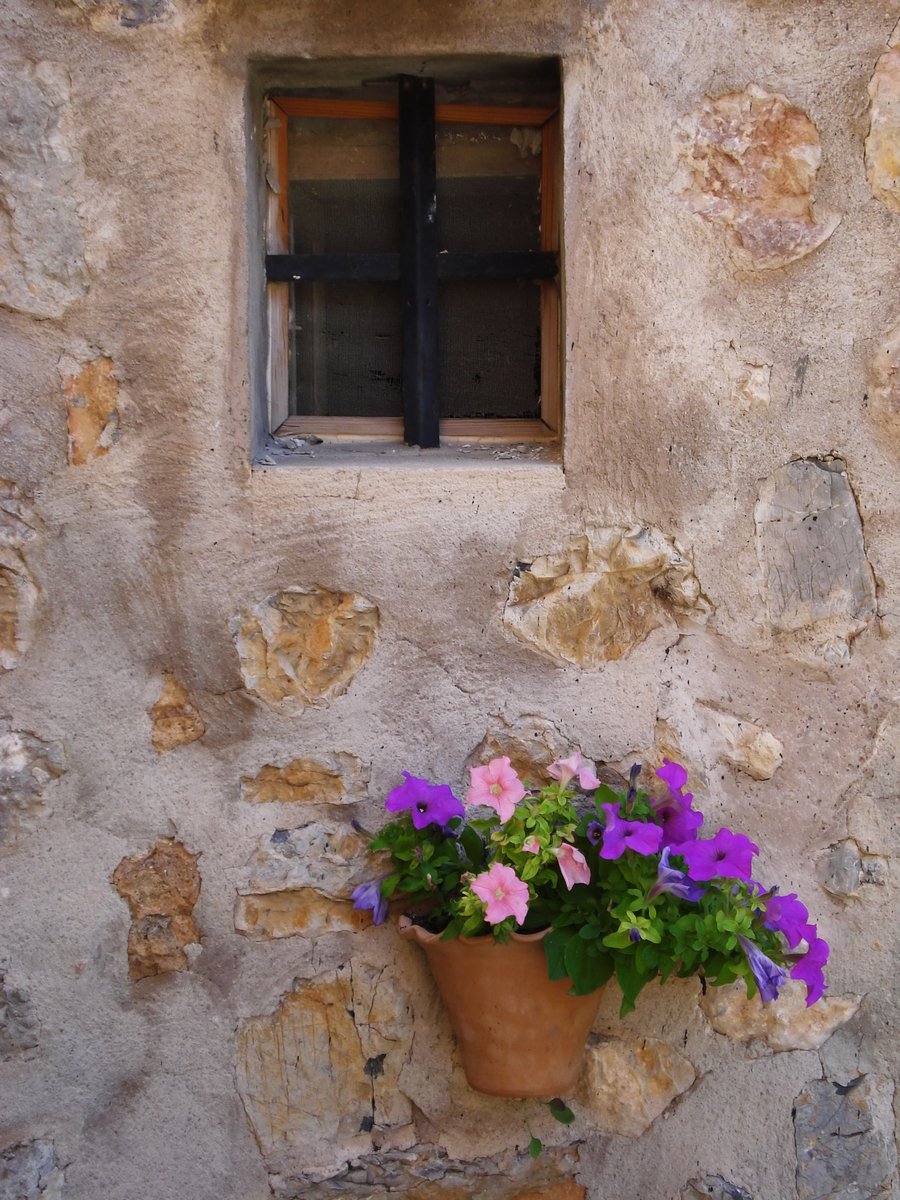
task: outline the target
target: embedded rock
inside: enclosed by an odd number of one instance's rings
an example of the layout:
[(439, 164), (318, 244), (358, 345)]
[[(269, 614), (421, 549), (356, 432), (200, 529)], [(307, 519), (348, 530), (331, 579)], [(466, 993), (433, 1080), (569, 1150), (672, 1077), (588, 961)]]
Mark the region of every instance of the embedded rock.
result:
[(900, 321), (884, 337), (872, 360), (871, 373), (870, 401), (873, 413), (893, 434), (900, 434)]
[(557, 759), (568, 755), (570, 748), (557, 727), (543, 718), (535, 715), (524, 715), (511, 724), (501, 715), (490, 718), (484, 738), (471, 752), (466, 761), (466, 767), (483, 765), (498, 757), (507, 756), (513, 768), (522, 779), (541, 784), (550, 781), (545, 768)]
[(689, 1180), (687, 1189), (682, 1192), (681, 1200), (753, 1200), (751, 1194), (741, 1187), (719, 1176), (707, 1176), (700, 1179)]
[(154, 748), (161, 753), (192, 742), (202, 737), (205, 731), (205, 725), (199, 711), (187, 692), (171, 671), (163, 674), (163, 685), (159, 698), (149, 711), (152, 724), (151, 738)]
[(37, 317), (60, 318), (71, 303), (85, 295), (89, 287), (78, 195), (82, 179), (81, 157), (71, 139), (73, 125), (68, 71), (59, 63), (45, 61), (0, 69), (0, 88), (5, 110), (0, 125), (0, 305)]
[(18, 488), (10, 481), (0, 479), (0, 668), (10, 670), (16, 666), (30, 644), (30, 626), (38, 591), (21, 552), (22, 545), (34, 536), (31, 515)]
[(770, 780), (783, 761), (783, 744), (770, 733), (754, 723), (719, 710), (714, 705), (698, 703), (697, 708), (702, 717), (718, 760), (729, 763), (758, 781)]
[(876, 596), (873, 572), (867, 559), (859, 511), (842, 462), (835, 460), (804, 459), (790, 462), (762, 481), (755, 511), (757, 550), (763, 574), (768, 621), (773, 629), (796, 655), (837, 665), (848, 660), (851, 640), (863, 630), (876, 614)]
[(732, 402), (736, 408), (745, 412), (764, 411), (770, 406), (770, 387), (772, 364), (755, 359), (749, 361), (739, 355), (733, 344), (728, 347), (725, 362), (726, 374), (730, 385)]
[(808, 254), (829, 238), (841, 219), (836, 215), (813, 216), (812, 191), (822, 156), (817, 128), (809, 116), (785, 97), (751, 84), (741, 91), (708, 98), (679, 124), (683, 170), (680, 191), (691, 211), (727, 230), (735, 259), (741, 266), (759, 269), (780, 268)]
[(29, 992), (16, 986), (8, 979), (9, 965), (8, 960), (0, 959), (0, 1062), (16, 1058), (30, 1058), (38, 1044), (37, 1033), (37, 1022), (32, 1011)]
[(870, 98), (870, 128), (865, 144), (865, 160), (868, 179), (873, 195), (893, 211), (900, 212), (900, 45), (896, 45), (879, 58), (868, 89)]
[(58, 1165), (53, 1144), (43, 1140), (35, 1140), (30, 1142), (17, 1144), (0, 1151), (0, 1200), (62, 1200), (65, 1180), (64, 1171)]
[(107, 454), (111, 445), (117, 440), (119, 427), (118, 382), (113, 374), (113, 364), (110, 358), (101, 356), (83, 364), (67, 357), (60, 361), (60, 371), (67, 410), (68, 432), (68, 458), (71, 465), (82, 465)]
[(586, 1119), (600, 1133), (636, 1137), (641, 1136), (674, 1099), (693, 1084), (696, 1076), (693, 1065), (664, 1042), (651, 1038), (606, 1038), (589, 1045), (579, 1087), (579, 1097), (587, 1110)]
[(17, 837), (33, 828), (37, 818), (45, 813), (44, 791), (47, 784), (65, 773), (65, 757), (61, 743), (45, 742), (30, 732), (13, 730), (8, 721), (0, 720), (0, 843), (15, 841)]
[(343, 805), (354, 803), (365, 798), (369, 772), (357, 757), (346, 753), (335, 753), (328, 756), (298, 758), (281, 767), (269, 764), (262, 767), (255, 776), (241, 778), (241, 799), (254, 803), (277, 803)]
[(809, 1008), (806, 1004), (806, 986), (799, 981), (788, 980), (775, 1001), (763, 1003), (758, 994), (749, 999), (743, 981), (717, 987), (709, 987), (700, 1002), (700, 1007), (713, 1029), (737, 1041), (762, 1040), (772, 1051), (811, 1050), (820, 1048), (834, 1031), (852, 1018), (858, 1011), (862, 998), (856, 995), (826, 996)]
[(120, 895), (128, 903), (132, 919), (128, 937), (129, 974), (135, 980), (168, 972), (188, 969), (189, 961), (184, 947), (199, 943), (201, 937), (192, 913), (200, 892), (200, 878), (197, 866), (198, 854), (191, 854), (179, 841), (162, 837), (143, 857), (123, 859), (111, 877)]
[(603, 527), (571, 540), (563, 553), (542, 556), (529, 563), (520, 563), (514, 573), (503, 614), (503, 623), (521, 641), (561, 662), (589, 669), (623, 657), (662, 625), (670, 629), (670, 642), (676, 640), (678, 619), (705, 620), (712, 608), (702, 593), (691, 562), (677, 544), (653, 527)]
[(892, 1106), (893, 1083), (885, 1076), (863, 1075), (844, 1084), (830, 1079), (812, 1080), (794, 1101), (794, 1127), (797, 1156), (797, 1189), (800, 1200), (870, 1200), (887, 1195), (887, 1187), (898, 1165)]
[(887, 882), (887, 861), (881, 857), (863, 851), (855, 839), (848, 838), (829, 847), (816, 863), (816, 877), (821, 886), (832, 895), (844, 899), (858, 896), (862, 886), (885, 886)]
[(86, 13), (97, 12), (107, 13), (125, 28), (136, 28), (142, 25), (167, 19), (173, 12), (171, 0), (71, 0), (77, 7)]
[(348, 1160), (373, 1148), (373, 1128), (409, 1124), (412, 1118), (411, 1104), (399, 1087), (399, 1075), (410, 1053), (412, 1030), (407, 1001), (382, 967), (351, 963), (308, 980), (297, 981), (272, 1014), (242, 1020), (237, 1032), (237, 1087), (270, 1172), (289, 1176), (301, 1170), (321, 1179), (343, 1167)]
[(288, 698), (305, 705), (323, 705), (343, 693), (373, 650), (378, 626), (378, 610), (368, 599), (352, 593), (333, 592), (317, 587), (293, 587), (273, 594), (243, 613), (233, 623), (233, 635), (240, 659), (244, 688), (273, 706)]
[(234, 921), (236, 932), (255, 938), (278, 938), (296, 935), (311, 937), (327, 932), (360, 929), (371, 923), (371, 914), (352, 909), (350, 894), (355, 886), (372, 878), (375, 872), (366, 852), (367, 840), (348, 826), (333, 828), (314, 823), (292, 830), (277, 830), (271, 836), (262, 838), (238, 882)]

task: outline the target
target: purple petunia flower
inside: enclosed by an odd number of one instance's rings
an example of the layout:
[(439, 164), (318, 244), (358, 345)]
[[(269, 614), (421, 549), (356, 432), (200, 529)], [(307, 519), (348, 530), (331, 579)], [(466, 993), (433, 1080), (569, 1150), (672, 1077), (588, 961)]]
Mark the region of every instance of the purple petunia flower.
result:
[(410, 811), (412, 822), (416, 829), (424, 829), (428, 824), (446, 825), (452, 817), (463, 817), (466, 811), (447, 785), (434, 785), (424, 779), (413, 776), (404, 770), (404, 782), (389, 793), (385, 802), (386, 809), (391, 812)]
[(790, 948), (795, 948), (805, 936), (805, 931), (808, 927), (809, 915), (807, 908), (794, 893), (783, 895), (774, 894), (765, 903), (765, 923), (768, 928), (781, 932), (786, 939)]
[(695, 902), (703, 895), (705, 890), (698, 884), (693, 882), (681, 871), (669, 866), (669, 861), (671, 854), (671, 847), (666, 846), (660, 855), (657, 879), (649, 891), (648, 895), (651, 899), (662, 893), (668, 893), (691, 902)]
[(373, 924), (380, 925), (386, 920), (388, 912), (388, 900), (382, 895), (381, 888), (382, 879), (372, 881), (357, 886), (351, 894), (354, 909), (361, 910), (373, 910)]
[(759, 847), (742, 834), (732, 832), (726, 828), (721, 828), (712, 839), (689, 841), (673, 847), (674, 852), (681, 855), (686, 860), (689, 877), (700, 882), (720, 877), (749, 880), (751, 875), (752, 856), (759, 853)]
[(824, 968), (829, 956), (829, 947), (827, 942), (817, 936), (817, 926), (807, 925), (802, 935), (809, 945), (808, 951), (792, 968), (790, 972), (791, 978), (805, 983), (807, 988), (806, 1006), (814, 1004), (822, 995), (825, 989)]
[(744, 936), (739, 936), (738, 940), (746, 956), (759, 989), (761, 999), (765, 1002), (771, 1001), (777, 998), (780, 989), (787, 979), (787, 971), (771, 960), (749, 939)]
[(681, 791), (687, 781), (687, 773), (685, 768), (680, 764), (664, 757), (663, 766), (655, 771), (656, 776), (662, 780), (671, 791), (677, 793)]
[(677, 795), (673, 793), (664, 800), (654, 804), (655, 819), (663, 831), (663, 845), (672, 846), (696, 840), (698, 831), (704, 820), (703, 814), (692, 809), (691, 802), (693, 798), (691, 794)]
[(589, 842), (595, 846), (601, 842), (603, 834), (603, 827), (599, 821), (593, 820), (586, 825), (585, 834)]
[(627, 849), (644, 856), (656, 853), (659, 849), (662, 839), (662, 830), (658, 825), (637, 821), (624, 821), (617, 814), (614, 805), (604, 804), (600, 806), (606, 814), (606, 823), (599, 855), (602, 859), (611, 860), (618, 859)]

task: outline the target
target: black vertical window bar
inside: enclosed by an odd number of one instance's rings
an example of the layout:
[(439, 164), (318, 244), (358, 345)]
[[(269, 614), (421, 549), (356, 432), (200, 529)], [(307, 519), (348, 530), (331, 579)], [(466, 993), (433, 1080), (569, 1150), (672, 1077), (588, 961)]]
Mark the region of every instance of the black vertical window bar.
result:
[(403, 301), (403, 359), (402, 382), (405, 443), (426, 448), (439, 446), (436, 179), (435, 152), (435, 79), (401, 75), (399, 81), (399, 167), (402, 221), (400, 267)]

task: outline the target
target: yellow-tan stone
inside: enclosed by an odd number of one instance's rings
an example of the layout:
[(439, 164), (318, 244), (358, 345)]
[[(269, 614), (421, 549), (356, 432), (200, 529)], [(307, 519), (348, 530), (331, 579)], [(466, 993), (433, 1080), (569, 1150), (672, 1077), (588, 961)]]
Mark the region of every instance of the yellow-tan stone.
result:
[(868, 179), (873, 195), (893, 211), (900, 212), (900, 43), (887, 50), (879, 59), (868, 88), (870, 100), (870, 125), (865, 144), (865, 160)]
[(719, 761), (729, 763), (754, 779), (759, 781), (770, 780), (784, 761), (784, 748), (779, 739), (756, 723), (721, 710), (716, 705), (699, 703), (696, 708), (704, 723), (714, 753)]
[(353, 803), (364, 798), (369, 774), (357, 757), (350, 754), (336, 753), (328, 756), (296, 758), (282, 767), (270, 764), (262, 767), (255, 776), (241, 778), (241, 798), (252, 803), (274, 803), (339, 805)]
[(735, 257), (741, 266), (759, 269), (777, 268), (804, 257), (828, 239), (840, 221), (836, 214), (824, 214), (819, 218), (813, 215), (812, 192), (822, 155), (817, 128), (809, 116), (786, 97), (751, 84), (741, 91), (706, 99), (679, 123), (683, 177), (680, 183), (681, 196), (695, 214), (727, 230)]
[(113, 362), (109, 357), (100, 356), (75, 368), (63, 371), (63, 391), (67, 409), (69, 462), (73, 465), (83, 465), (96, 458), (106, 455), (118, 435), (119, 421), (119, 385), (113, 373)]
[(653, 527), (601, 527), (571, 540), (561, 553), (540, 556), (516, 569), (502, 617), (505, 627), (524, 643), (560, 662), (591, 669), (625, 656), (660, 626), (667, 626), (672, 643), (678, 637), (678, 622), (683, 618), (704, 621), (711, 610), (688, 556), (677, 544)]
[(373, 650), (378, 626), (378, 609), (367, 598), (352, 593), (336, 592), (314, 586), (288, 588), (270, 595), (238, 616), (232, 626), (245, 689), (273, 706), (289, 698), (303, 705), (323, 705), (343, 693)]
[(163, 685), (159, 698), (149, 711), (152, 724), (151, 738), (154, 748), (161, 753), (190, 743), (202, 737), (205, 731), (205, 725), (198, 709), (186, 690), (173, 673), (166, 671), (163, 678)]
[(585, 1064), (579, 1084), (579, 1098), (586, 1111), (584, 1119), (600, 1133), (638, 1138), (661, 1115), (673, 1100), (693, 1084), (696, 1076), (693, 1065), (670, 1046), (658, 1038), (602, 1038), (587, 1047)]
[(699, 1004), (713, 1030), (738, 1041), (762, 1040), (773, 1051), (810, 1050), (820, 1048), (836, 1029), (851, 1019), (859, 1009), (861, 997), (856, 995), (824, 996), (811, 1007), (806, 1004), (806, 986), (798, 981), (788, 980), (776, 1000), (763, 1003), (758, 993), (752, 999), (748, 997), (744, 981), (719, 987), (709, 987)]
[(200, 935), (192, 912), (200, 893), (200, 878), (197, 866), (198, 854), (191, 854), (177, 839), (161, 838), (143, 857), (123, 858), (111, 878), (119, 893), (128, 904), (132, 919), (128, 937), (129, 974), (135, 980), (163, 973), (188, 969), (189, 961), (184, 947), (200, 942)]

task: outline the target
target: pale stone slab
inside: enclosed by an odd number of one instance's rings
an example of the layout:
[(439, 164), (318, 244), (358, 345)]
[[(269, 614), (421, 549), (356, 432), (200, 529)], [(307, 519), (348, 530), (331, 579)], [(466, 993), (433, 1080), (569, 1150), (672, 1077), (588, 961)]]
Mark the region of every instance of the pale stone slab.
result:
[(679, 123), (683, 177), (680, 182), (681, 195), (693, 212), (727, 230), (734, 257), (741, 266), (764, 270), (782, 267), (809, 254), (829, 238), (841, 219), (834, 213), (815, 218), (812, 207), (812, 191), (822, 155), (817, 129), (810, 117), (786, 97), (751, 84), (741, 91), (706, 99)]
[(247, 1115), (271, 1172), (322, 1178), (338, 1172), (350, 1159), (373, 1148), (372, 1128), (409, 1124), (413, 1115), (409, 1101), (399, 1089), (399, 1074), (409, 1055), (412, 1035), (408, 1002), (383, 969), (356, 962), (296, 983), (271, 1014), (242, 1020), (237, 1032), (237, 1084)]
[(0, 1200), (64, 1200), (65, 1171), (59, 1167), (54, 1147), (50, 1142), (43, 1140), (34, 1141), (16, 1144), (0, 1152)]
[(868, 179), (873, 195), (893, 211), (900, 212), (900, 45), (896, 45), (884, 53), (879, 59), (868, 88), (870, 100), (870, 126), (865, 145), (865, 160)]
[(43, 319), (60, 317), (72, 303), (85, 295), (89, 286), (78, 192), (82, 176), (81, 156), (71, 140), (73, 122), (68, 71), (62, 63), (43, 61), (0, 70), (0, 94), (4, 99), (6, 111), (0, 125), (0, 304)]
[(836, 665), (848, 661), (851, 641), (875, 618), (876, 596), (873, 572), (867, 558), (859, 512), (843, 463), (839, 460), (800, 459), (787, 464), (762, 481), (755, 510), (758, 555), (763, 574), (768, 621), (775, 632), (783, 636), (787, 648), (804, 657)]
[(0, 1062), (16, 1058), (30, 1058), (38, 1044), (38, 1023), (33, 1013), (29, 991), (14, 984), (9, 978), (9, 960), (0, 959)]
[(892, 1106), (893, 1084), (886, 1076), (863, 1075), (845, 1084), (830, 1079), (812, 1080), (794, 1101), (794, 1125), (798, 1164), (797, 1185), (799, 1200), (870, 1200), (887, 1195), (886, 1188), (898, 1165)]
[(639, 526), (631, 527), (600, 527), (571, 540), (562, 553), (537, 557), (531, 563), (520, 563), (511, 581), (502, 619), (507, 629), (526, 644), (560, 662), (590, 669), (623, 657), (663, 624), (672, 630), (671, 641), (677, 637), (677, 618), (705, 621), (711, 610), (687, 554), (657, 528)]
[(681, 1200), (753, 1200), (751, 1194), (743, 1188), (719, 1176), (707, 1176), (702, 1178), (689, 1180), (687, 1189), (682, 1192)]
[(24, 833), (34, 828), (37, 819), (45, 814), (44, 792), (47, 784), (65, 773), (65, 754), (61, 743), (43, 741), (33, 733), (12, 729), (8, 721), (0, 720), (0, 843), (13, 842)]
[(121, 896), (128, 903), (132, 918), (128, 939), (129, 974), (133, 980), (168, 972), (187, 969), (190, 963), (184, 947), (199, 943), (200, 935), (192, 912), (200, 893), (200, 877), (197, 865), (199, 854), (192, 854), (179, 842), (169, 837), (158, 840), (146, 855), (122, 860), (111, 878)]
[(772, 1051), (811, 1050), (820, 1048), (834, 1031), (855, 1016), (863, 999), (859, 995), (825, 996), (812, 1006), (806, 1006), (806, 986), (800, 982), (789, 979), (776, 1000), (763, 1003), (758, 993), (752, 998), (748, 998), (744, 981), (719, 987), (709, 987), (699, 1005), (713, 1029), (735, 1040), (741, 1041), (762, 1040)]
[(304, 705), (323, 705), (346, 691), (354, 676), (373, 651), (378, 625), (378, 608), (367, 599), (352, 593), (334, 592), (314, 586), (288, 588), (270, 595), (235, 618), (232, 628), (246, 690), (273, 706), (288, 698)]
[(783, 745), (774, 735), (753, 722), (723, 711), (710, 704), (699, 703), (697, 707), (712, 743), (712, 748), (719, 760), (733, 765), (755, 780), (762, 781), (771, 779), (783, 762)]
[(33, 517), (19, 488), (9, 480), (0, 479), (0, 668), (9, 670), (15, 667), (31, 643), (31, 623), (39, 591), (21, 552), (22, 545), (34, 537)]
[(68, 457), (70, 464), (79, 466), (106, 455), (119, 436), (119, 384), (113, 372), (113, 362), (109, 357), (100, 356), (81, 364), (67, 355), (60, 360), (59, 369), (67, 412), (68, 434)]
[(323, 804), (339, 806), (358, 802), (365, 797), (370, 770), (356, 756), (346, 753), (334, 753), (326, 756), (312, 756), (297, 758), (283, 766), (268, 764), (262, 767), (255, 776), (244, 776), (241, 781), (241, 799), (253, 803)]
[(584, 1118), (600, 1133), (639, 1138), (674, 1099), (693, 1085), (696, 1075), (693, 1065), (665, 1042), (652, 1038), (607, 1038), (588, 1046), (578, 1094), (587, 1111)]

